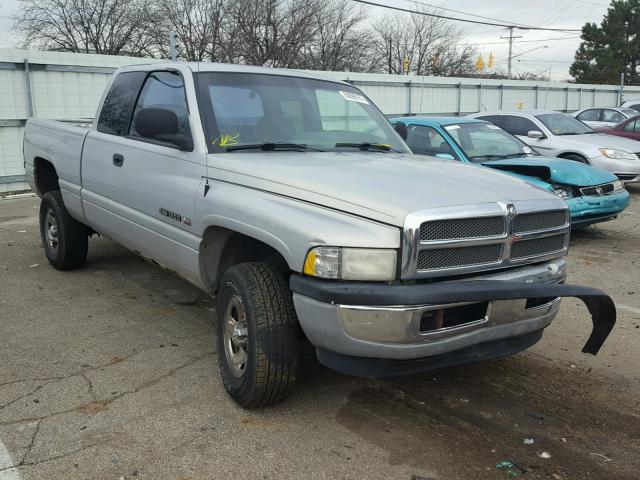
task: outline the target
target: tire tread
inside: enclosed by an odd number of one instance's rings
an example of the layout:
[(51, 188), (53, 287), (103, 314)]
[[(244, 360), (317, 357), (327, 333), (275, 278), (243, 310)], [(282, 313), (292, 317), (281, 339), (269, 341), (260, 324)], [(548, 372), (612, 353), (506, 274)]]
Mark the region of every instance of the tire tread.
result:
[[(231, 279), (242, 284), (241, 288), (246, 290), (255, 320), (256, 333), (255, 346), (255, 374), (253, 381), (249, 381), (238, 395), (232, 394), (235, 400), (245, 408), (262, 407), (279, 403), (289, 394), (296, 381), (298, 362), (297, 342), (298, 330), (297, 321), (290, 291), (282, 275), (269, 265), (264, 263), (243, 263), (231, 267), (225, 274), (222, 284)], [(221, 368), (225, 386), (229, 392), (231, 387), (225, 371)], [(224, 352), (220, 351), (219, 356), (224, 356)]]
[[(88, 232), (86, 226), (79, 222), (71, 216), (66, 208), (60, 190), (54, 190), (46, 193), (43, 197), (40, 208), (40, 227), (43, 247), (48, 260), (56, 269), (63, 270), (69, 270), (79, 268), (85, 264), (88, 250)], [(44, 220), (49, 207), (53, 210), (58, 224), (59, 240), (58, 253), (54, 258), (48, 250), (44, 230)]]

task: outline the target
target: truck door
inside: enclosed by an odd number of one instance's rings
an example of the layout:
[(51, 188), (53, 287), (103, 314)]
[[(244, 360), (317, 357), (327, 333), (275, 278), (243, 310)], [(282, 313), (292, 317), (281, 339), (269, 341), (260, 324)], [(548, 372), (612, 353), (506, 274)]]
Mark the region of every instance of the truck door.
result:
[[(197, 271), (199, 238), (194, 233), (193, 221), (196, 195), (206, 174), (205, 156), (186, 141), (177, 142), (174, 137), (163, 141), (148, 137), (149, 133), (136, 130), (136, 116), (146, 108), (148, 112), (173, 112), (178, 120), (178, 135), (182, 140), (191, 138), (192, 122), (200, 120), (190, 118), (184, 79), (178, 71), (141, 72), (126, 72), (119, 74), (108, 93), (96, 128), (87, 137), (83, 151), (83, 196), (86, 215), (98, 231), (192, 279)], [(119, 77), (128, 73), (133, 75), (118, 84)]]

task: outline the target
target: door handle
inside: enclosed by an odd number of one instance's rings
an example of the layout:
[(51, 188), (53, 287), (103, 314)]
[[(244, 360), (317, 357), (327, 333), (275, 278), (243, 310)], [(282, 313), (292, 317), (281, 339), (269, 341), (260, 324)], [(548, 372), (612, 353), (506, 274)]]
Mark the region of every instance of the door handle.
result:
[(124, 156), (120, 154), (114, 154), (113, 157), (113, 165), (117, 167), (122, 167), (124, 162)]

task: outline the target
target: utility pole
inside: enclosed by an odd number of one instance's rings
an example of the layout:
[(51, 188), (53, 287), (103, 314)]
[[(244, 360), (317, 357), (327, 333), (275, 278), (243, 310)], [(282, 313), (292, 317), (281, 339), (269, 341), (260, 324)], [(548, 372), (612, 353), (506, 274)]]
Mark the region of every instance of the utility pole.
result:
[(169, 35), (171, 61), (176, 63), (177, 59), (177, 48), (176, 41), (177, 33), (173, 31), (171, 31)]
[(620, 76), (620, 85), (618, 93), (618, 106), (622, 106), (622, 104), (624, 99), (623, 94), (625, 78), (625, 74), (623, 71)]
[(502, 39), (508, 39), (509, 43), (508, 58), (508, 69), (507, 78), (511, 79), (512, 73), (512, 67), (513, 41), (518, 38), (522, 38), (522, 36), (514, 36), (514, 26), (508, 26), (509, 33), (509, 37), (499, 37)]

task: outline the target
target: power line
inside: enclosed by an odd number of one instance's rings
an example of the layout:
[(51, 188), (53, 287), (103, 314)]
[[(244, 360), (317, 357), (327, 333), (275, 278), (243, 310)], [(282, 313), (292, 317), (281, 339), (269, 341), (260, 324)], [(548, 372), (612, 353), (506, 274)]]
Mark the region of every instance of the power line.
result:
[[(413, 0), (403, 0), (406, 2), (429, 7), (434, 8), (438, 10), (448, 11), (472, 17), (479, 18), (487, 20), (491, 20), (499, 22), (509, 23), (509, 21), (507, 20), (491, 17), (484, 16), (475, 14), (471, 14), (466, 12), (448, 8), (427, 3), (419, 1)], [(526, 26), (523, 24), (518, 24), (514, 23), (514, 25), (521, 25)]]
[(550, 28), (546, 28), (514, 24), (494, 23), (476, 20), (466, 19), (430, 13), (399, 7), (382, 4), (366, 0), (351, 0), (355, 2), (389, 9), (399, 11), (431, 17), (444, 19), (454, 21), (483, 25), (496, 26), (506, 28), (514, 28), (522, 30), (552, 31), (563, 32), (581, 32), (581, 30), (573, 29)]
[(605, 7), (609, 7), (609, 4), (603, 4), (586, 0), (573, 0), (582, 3), (598, 6)]
[[(579, 36), (572, 36), (568, 37), (556, 37), (548, 38), (533, 40), (528, 40), (514, 41), (513, 44), (528, 43), (539, 42), (555, 40), (560, 40), (571, 39), (582, 38)], [(466, 44), (462, 45), (505, 45), (509, 42), (508, 41), (502, 42), (477, 42)]]
[(572, 61), (550, 60), (544, 59), (536, 59), (520, 60), (519, 58), (518, 62), (534, 62), (553, 63), (559, 63), (570, 64), (574, 62)]

